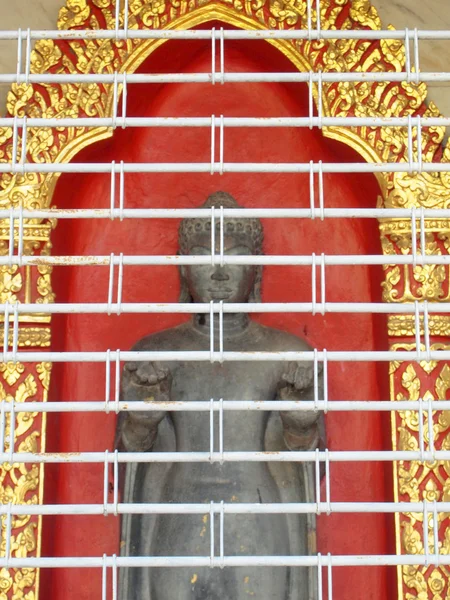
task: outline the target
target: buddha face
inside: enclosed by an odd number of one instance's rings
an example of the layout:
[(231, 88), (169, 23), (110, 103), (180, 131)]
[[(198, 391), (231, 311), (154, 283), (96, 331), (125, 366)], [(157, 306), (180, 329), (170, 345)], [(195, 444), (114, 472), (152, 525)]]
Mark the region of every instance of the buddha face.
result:
[[(244, 303), (248, 301), (251, 292), (255, 283), (257, 267), (253, 265), (215, 265), (189, 265), (182, 268), (189, 290), (194, 302), (205, 303), (212, 301), (231, 303)], [(227, 234), (224, 238), (224, 254), (228, 256), (239, 255), (248, 255), (253, 254), (251, 240), (247, 240), (241, 236), (237, 237)], [(193, 237), (190, 245), (189, 254), (211, 256), (211, 237), (206, 234), (200, 234)], [(217, 240), (215, 252), (220, 253), (219, 241)]]

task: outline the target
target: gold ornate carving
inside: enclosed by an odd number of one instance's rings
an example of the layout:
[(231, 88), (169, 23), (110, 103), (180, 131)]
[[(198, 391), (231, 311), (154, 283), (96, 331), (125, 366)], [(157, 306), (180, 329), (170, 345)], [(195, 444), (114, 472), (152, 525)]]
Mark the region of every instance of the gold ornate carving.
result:
[[(388, 335), (391, 337), (411, 337), (415, 336), (415, 316), (410, 314), (403, 315), (388, 315)], [(428, 330), (431, 337), (450, 337), (450, 317), (446, 315), (435, 315), (433, 314), (428, 316)], [(420, 334), (424, 335), (424, 319), (422, 315), (419, 317), (420, 327)]]
[[(37, 452), (44, 451), (42, 435), (36, 425), (38, 413), (20, 412), (20, 403), (38, 399), (46, 402), (50, 367), (46, 362), (26, 367), (20, 363), (0, 364), (0, 372), (5, 383), (0, 383), (0, 402), (10, 402), (14, 399), (16, 406), (14, 428), (11, 427), (10, 413), (6, 412), (5, 427), (5, 452), (9, 452), (9, 437), (13, 429), (15, 449), (19, 452)], [(2, 504), (37, 504), (43, 500), (39, 496), (39, 477), (41, 468), (38, 464), (2, 463), (0, 467), (0, 491)], [(10, 548), (11, 557), (24, 557), (37, 555), (39, 551), (40, 535), (40, 518), (24, 515), (15, 515), (12, 508)], [(14, 600), (36, 600), (37, 569), (0, 569), (0, 597), (5, 599), (10, 597)], [(7, 520), (5, 515), (1, 521), (1, 532), (0, 555), (5, 557), (6, 548)]]
[[(450, 461), (421, 462), (417, 461), (399, 461), (394, 480), (396, 498), (402, 501), (420, 502), (424, 501), (448, 501), (450, 489)], [(446, 401), (450, 387), (450, 366), (446, 363), (435, 361), (423, 361), (416, 365), (397, 362), (391, 364), (391, 386), (396, 400), (440, 399)], [(448, 584), (450, 572), (447, 567), (410, 566), (399, 567), (399, 575), (408, 589), (416, 593), (407, 593), (405, 597), (409, 600), (419, 600), (431, 597), (435, 600), (446, 600), (449, 596)], [(392, 416), (394, 449), (418, 451), (419, 422), (418, 411), (400, 411)], [(423, 512), (417, 513), (412, 512), (399, 515), (399, 526), (397, 533), (401, 549), (409, 554), (424, 554), (423, 531)], [(450, 420), (448, 411), (432, 411), (432, 425), (428, 420), (428, 415), (425, 410), (423, 427), (425, 450), (430, 448), (430, 427), (432, 426), (434, 448), (439, 449), (450, 449)], [(447, 555), (450, 551), (450, 515), (446, 513), (438, 513), (439, 552)], [(427, 525), (429, 552), (434, 554), (434, 515), (430, 512)], [(392, 350), (415, 350), (415, 344), (402, 344), (393, 345)], [(432, 345), (432, 350), (449, 350), (449, 345), (438, 343)]]
[[(18, 347), (31, 348), (50, 347), (51, 343), (51, 329), (48, 327), (25, 327), (19, 326)], [(8, 333), (9, 337), (9, 344), (12, 345), (13, 341), (13, 332), (11, 326)], [(4, 326), (0, 325), (0, 339), (3, 340), (4, 332)], [(1, 364), (0, 369), (1, 371)]]
[(8, 267), (6, 266), (0, 266), (0, 303), (13, 303), (17, 301), (17, 294), (22, 288), (22, 282), (23, 284), (22, 276), (17, 266)]
[[(383, 291), (383, 299), (387, 302), (393, 302), (398, 303), (419, 301), (448, 302), (450, 298), (449, 277), (449, 265), (399, 265), (387, 264), (383, 266), (385, 273), (385, 280), (382, 285)], [(403, 255), (412, 255), (412, 225), (411, 220), (397, 219), (382, 219), (380, 225), (381, 241), (383, 252), (386, 256)], [(424, 219), (425, 240), (424, 255), (447, 255), (450, 247), (450, 228), (448, 219)], [(422, 254), (421, 239), (421, 224), (420, 219), (416, 219), (416, 248), (417, 254)]]
[[(246, 29), (271, 28), (283, 29), (288, 27), (307, 28), (306, 2), (294, 0), (244, 2), (240, 0), (213, 2), (194, 0), (188, 3), (162, 0), (135, 0), (129, 6), (128, 25), (130, 29), (163, 27), (186, 28), (216, 19)], [(109, 73), (135, 70), (161, 42), (152, 40), (88, 40), (69, 41), (70, 55), (60, 43), (49, 40), (38, 42), (32, 54), (31, 69), (34, 74), (52, 71), (60, 73)], [(363, 70), (402, 71), (405, 64), (405, 50), (402, 42), (387, 40), (381, 42), (364, 40), (272, 41), (300, 70), (308, 70), (337, 72)], [(377, 82), (324, 83), (323, 114), (331, 116), (397, 116), (439, 114), (435, 106), (425, 106), (427, 91), (425, 84)], [(55, 84), (31, 85), (13, 85), (8, 96), (8, 111), (12, 116), (104, 116), (112, 113), (113, 86), (92, 84)], [(27, 159), (35, 162), (67, 160), (81, 148), (103, 137), (112, 135), (112, 129), (100, 128), (94, 131), (84, 128), (30, 128), (28, 134)], [(407, 161), (407, 128), (332, 128), (324, 129), (324, 134), (337, 138), (358, 150), (367, 160), (384, 161)], [(321, 0), (321, 23), (323, 28), (380, 29), (380, 20), (375, 8), (366, 0)], [(392, 175), (386, 174), (379, 179), (391, 205), (417, 205), (417, 186), (421, 186), (423, 202), (433, 205), (443, 201), (434, 198), (442, 189), (441, 176)], [(48, 207), (57, 174), (29, 174), (4, 177), (0, 188), (0, 204), (16, 204), (21, 198), (27, 205), (34, 200), (35, 205)], [(58, 26), (62, 28), (111, 28), (115, 27), (113, 2), (107, 1), (69, 0), (60, 12)], [(439, 160), (444, 128), (424, 128), (422, 138), (422, 152), (424, 160)], [(4, 158), (11, 158), (12, 146), (10, 133), (6, 129), (0, 133), (5, 140)], [(318, 20), (313, 8), (312, 15), (313, 26)]]

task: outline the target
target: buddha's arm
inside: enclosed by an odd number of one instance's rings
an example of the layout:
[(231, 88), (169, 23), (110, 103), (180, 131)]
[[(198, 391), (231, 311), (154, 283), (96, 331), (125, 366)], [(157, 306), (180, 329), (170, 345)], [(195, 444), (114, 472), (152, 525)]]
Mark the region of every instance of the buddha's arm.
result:
[[(320, 436), (320, 425), (321, 413), (317, 411), (292, 410), (294, 411), (279, 411), (283, 425), (285, 442), (290, 450), (310, 450), (318, 447)], [(280, 383), (278, 394), (278, 399), (282, 400), (299, 401), (314, 400), (313, 365), (305, 363), (289, 363)], [(323, 382), (322, 373), (318, 374), (318, 397), (322, 397)]]
[[(170, 390), (171, 380), (169, 371), (154, 363), (127, 363), (124, 369), (122, 381), (122, 395), (125, 402), (154, 401), (162, 403), (170, 401)], [(151, 450), (156, 438), (159, 424), (165, 416), (165, 411), (161, 410), (153, 411), (133, 411), (127, 412), (121, 422), (120, 429), (120, 441), (125, 450), (135, 452)]]

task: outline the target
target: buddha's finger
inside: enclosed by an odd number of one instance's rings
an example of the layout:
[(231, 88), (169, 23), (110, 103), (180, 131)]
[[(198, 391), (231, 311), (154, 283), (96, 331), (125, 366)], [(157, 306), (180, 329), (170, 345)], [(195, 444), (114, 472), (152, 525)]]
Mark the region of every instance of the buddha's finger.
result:
[(165, 366), (158, 362), (155, 362), (153, 365), (158, 381), (162, 381), (168, 378), (170, 373), (169, 374), (169, 369)]
[(297, 368), (297, 364), (295, 363), (288, 363), (287, 366), (286, 371), (283, 373), (282, 378), (283, 380), (292, 385), (295, 383), (295, 375)]

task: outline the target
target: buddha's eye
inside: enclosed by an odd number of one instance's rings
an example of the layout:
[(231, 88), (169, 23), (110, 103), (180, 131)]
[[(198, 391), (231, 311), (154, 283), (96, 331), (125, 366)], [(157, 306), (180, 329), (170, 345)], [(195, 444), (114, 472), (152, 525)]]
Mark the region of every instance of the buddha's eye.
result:
[(237, 246), (234, 246), (230, 248), (225, 249), (225, 254), (230, 255), (251, 255), (252, 253), (251, 249), (246, 246), (241, 245)]
[(202, 246), (196, 246), (190, 249), (190, 254), (193, 255), (210, 255), (211, 251), (210, 248), (209, 248)]

